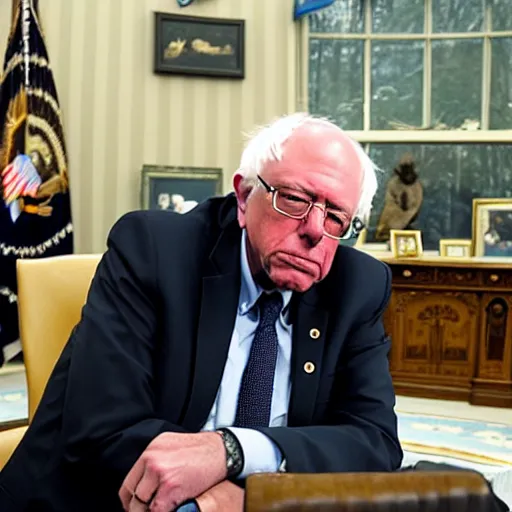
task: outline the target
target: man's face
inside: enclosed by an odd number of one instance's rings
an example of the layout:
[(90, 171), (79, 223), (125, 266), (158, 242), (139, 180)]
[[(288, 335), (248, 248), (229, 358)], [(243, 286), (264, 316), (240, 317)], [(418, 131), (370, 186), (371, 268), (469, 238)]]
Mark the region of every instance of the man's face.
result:
[[(278, 288), (303, 292), (328, 275), (339, 241), (324, 235), (324, 211), (314, 206), (306, 219), (300, 220), (289, 218), (274, 210), (272, 204), (272, 195), (259, 185), (251, 191), (243, 182), (241, 176), (237, 174), (233, 180), (238, 202), (238, 219), (241, 227), (246, 228), (248, 237), (248, 259), (253, 276), (258, 277), (264, 272)], [(269, 163), (260, 175), (270, 185), (276, 188), (283, 186), (307, 192), (315, 201), (344, 211), (353, 217), (361, 194), (362, 174), (361, 162), (349, 139), (336, 128), (310, 123), (297, 129), (284, 146), (284, 154), (281, 161)]]

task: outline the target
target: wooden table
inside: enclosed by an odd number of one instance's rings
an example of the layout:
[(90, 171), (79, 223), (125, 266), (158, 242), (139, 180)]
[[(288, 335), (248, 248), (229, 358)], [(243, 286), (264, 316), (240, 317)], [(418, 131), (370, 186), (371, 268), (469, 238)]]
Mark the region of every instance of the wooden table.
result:
[(512, 259), (476, 258), (454, 260), (438, 257), (428, 257), (409, 259), (394, 259), (388, 254), (374, 254), (391, 267), (393, 277), (391, 302), (385, 314), (385, 326), (392, 339), (390, 363), (395, 389), (398, 394), (423, 397), (462, 400), (478, 405), (512, 407)]

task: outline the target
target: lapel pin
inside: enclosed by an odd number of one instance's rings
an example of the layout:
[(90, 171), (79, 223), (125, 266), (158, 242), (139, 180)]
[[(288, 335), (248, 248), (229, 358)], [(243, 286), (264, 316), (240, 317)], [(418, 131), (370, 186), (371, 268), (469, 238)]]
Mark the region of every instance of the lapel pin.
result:
[(315, 367), (314, 363), (310, 362), (306, 362), (304, 366), (304, 370), (307, 374), (311, 374), (315, 371)]
[(314, 328), (310, 330), (309, 334), (311, 338), (316, 340), (317, 339), (320, 337), (320, 332), (318, 329)]

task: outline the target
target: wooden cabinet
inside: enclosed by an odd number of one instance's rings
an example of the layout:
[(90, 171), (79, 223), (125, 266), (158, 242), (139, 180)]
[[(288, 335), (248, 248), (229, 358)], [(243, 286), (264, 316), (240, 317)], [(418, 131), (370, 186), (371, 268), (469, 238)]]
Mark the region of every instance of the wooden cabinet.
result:
[(496, 261), (492, 263), (476, 258), (465, 261), (452, 261), (440, 258), (403, 260), (380, 257), (390, 266), (393, 276), (393, 288), (391, 300), (384, 319), (386, 329), (392, 338), (390, 365), (396, 392), (400, 394), (461, 400), (480, 405), (512, 407), (512, 262)]

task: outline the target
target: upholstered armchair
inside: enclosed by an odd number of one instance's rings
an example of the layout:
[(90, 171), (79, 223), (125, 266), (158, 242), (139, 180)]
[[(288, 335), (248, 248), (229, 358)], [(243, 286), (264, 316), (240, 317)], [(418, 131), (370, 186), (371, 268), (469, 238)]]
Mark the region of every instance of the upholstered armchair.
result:
[[(28, 392), (28, 423), (32, 420), (52, 370), (74, 326), (78, 323), (91, 281), (101, 255), (69, 255), (38, 259), (17, 261), (18, 300), (20, 336), (24, 354)], [(0, 469), (4, 466), (26, 431), (26, 426), (0, 432)]]

